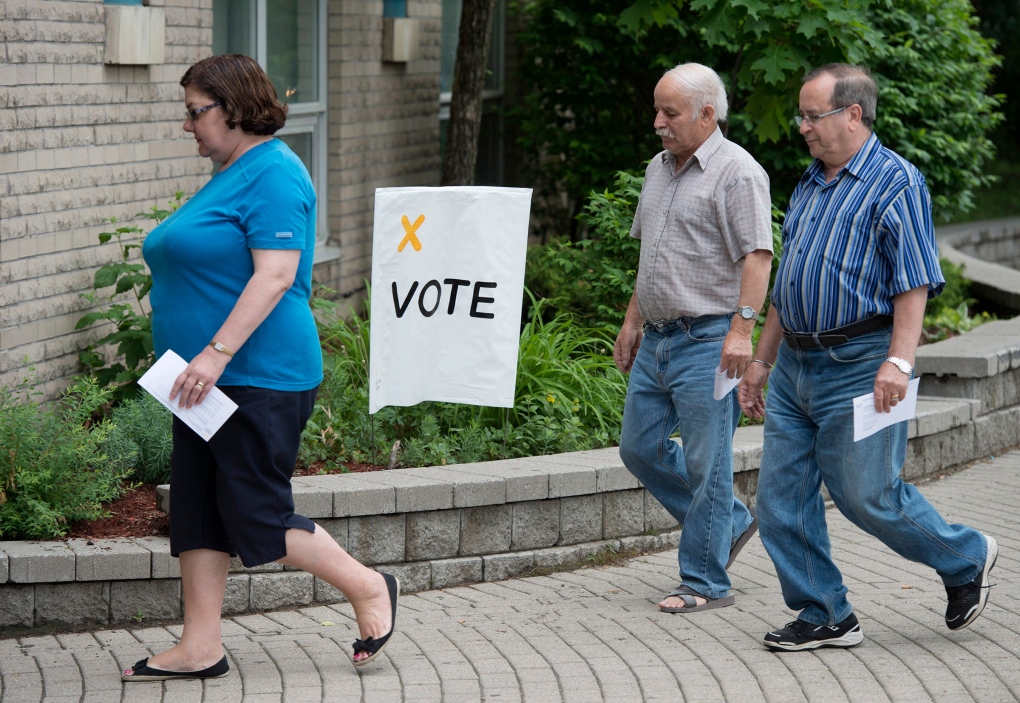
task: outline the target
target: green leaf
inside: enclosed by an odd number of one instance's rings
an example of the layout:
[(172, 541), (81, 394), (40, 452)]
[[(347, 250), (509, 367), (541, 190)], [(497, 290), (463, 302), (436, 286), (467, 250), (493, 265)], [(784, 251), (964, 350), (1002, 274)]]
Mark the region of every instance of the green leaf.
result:
[(101, 320), (106, 320), (106, 315), (103, 311), (88, 313), (78, 320), (75, 326), (76, 330), (82, 329), (91, 325)]
[(95, 289), (99, 289), (114, 285), (121, 271), (120, 264), (108, 264), (103, 266), (95, 273), (93, 285)]
[(774, 92), (762, 88), (756, 90), (748, 100), (747, 109), (748, 113), (755, 122), (754, 134), (760, 142), (778, 142), (789, 130), (788, 126), (792, 119), (792, 112), (788, 113), (789, 103)]
[(743, 7), (746, 9), (748, 16), (757, 19), (760, 14), (768, 10), (768, 6), (760, 0), (731, 0), (731, 5), (734, 7)]
[(577, 13), (565, 8), (558, 8), (553, 11), (553, 15), (562, 23), (570, 27), (576, 27), (579, 23)]
[(783, 84), (791, 74), (800, 70), (801, 66), (800, 56), (787, 45), (775, 43), (765, 49), (760, 57), (751, 64), (751, 69), (755, 71), (762, 71), (765, 82), (775, 85)]
[(700, 28), (704, 30), (704, 36), (709, 44), (727, 45), (737, 36), (739, 25), (734, 13), (728, 12), (725, 7), (720, 6), (704, 14), (699, 23)]
[(829, 20), (825, 17), (819, 14), (812, 14), (804, 15), (799, 21), (798, 24), (797, 32), (805, 37), (809, 39), (825, 29), (829, 26)]

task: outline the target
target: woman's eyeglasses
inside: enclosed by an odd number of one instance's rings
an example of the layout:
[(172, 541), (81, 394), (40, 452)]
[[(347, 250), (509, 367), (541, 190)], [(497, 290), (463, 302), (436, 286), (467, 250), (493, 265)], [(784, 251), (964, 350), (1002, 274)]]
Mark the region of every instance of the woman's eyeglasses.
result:
[(186, 118), (194, 122), (203, 113), (217, 106), (221, 106), (221, 102), (216, 102), (209, 105), (195, 109), (186, 109)]

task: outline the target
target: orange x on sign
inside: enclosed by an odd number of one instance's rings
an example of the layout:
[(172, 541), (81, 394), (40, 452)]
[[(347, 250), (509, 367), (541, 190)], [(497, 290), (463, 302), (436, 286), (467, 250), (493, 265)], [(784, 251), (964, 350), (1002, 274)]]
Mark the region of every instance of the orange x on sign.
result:
[(409, 242), (416, 252), (422, 250), (422, 245), (416, 234), (417, 229), (425, 222), (425, 215), (421, 213), (412, 225), (407, 216), (403, 215), (401, 220), (405, 233), (404, 237), (398, 246), (398, 253), (402, 251)]

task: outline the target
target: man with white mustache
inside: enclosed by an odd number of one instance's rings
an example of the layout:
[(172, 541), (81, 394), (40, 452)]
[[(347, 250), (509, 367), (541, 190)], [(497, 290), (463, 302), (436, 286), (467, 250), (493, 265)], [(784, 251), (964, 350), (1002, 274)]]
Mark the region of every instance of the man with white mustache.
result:
[[(690, 613), (734, 604), (727, 568), (758, 528), (749, 511), (733, 494), (732, 437), (741, 411), (733, 390), (717, 401), (713, 396), (716, 367), (721, 367), (730, 379), (742, 376), (752, 360), (751, 334), (766, 294), (772, 258), (771, 215), (768, 175), (745, 150), (725, 138), (719, 126), (727, 117), (726, 91), (717, 72), (697, 63), (677, 65), (662, 77), (654, 90), (655, 129), (665, 149), (649, 163), (630, 235), (642, 241), (636, 287), (615, 345), (614, 359), (621, 372), (630, 373), (619, 451), (626, 466), (683, 527), (679, 544), (680, 584), (658, 604), (663, 612)], [(669, 438), (679, 428), (682, 448)]]

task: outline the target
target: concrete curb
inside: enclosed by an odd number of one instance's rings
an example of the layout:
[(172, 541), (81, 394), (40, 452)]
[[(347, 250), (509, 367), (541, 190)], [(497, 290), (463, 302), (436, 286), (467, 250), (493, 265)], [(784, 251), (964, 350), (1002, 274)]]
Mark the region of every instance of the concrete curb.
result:
[(941, 256), (958, 265), (964, 264), (966, 277), (972, 280), (975, 295), (1016, 311), (1020, 311), (1020, 273), (1017, 269), (1020, 264), (1020, 218), (1005, 218), (938, 227), (936, 232)]

